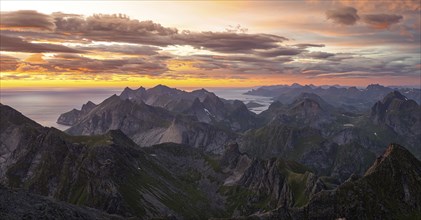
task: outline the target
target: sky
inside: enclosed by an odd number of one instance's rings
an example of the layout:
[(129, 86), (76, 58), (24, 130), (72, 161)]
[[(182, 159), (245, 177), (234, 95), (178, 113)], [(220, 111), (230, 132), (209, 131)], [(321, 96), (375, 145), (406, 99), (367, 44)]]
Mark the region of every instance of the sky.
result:
[(0, 5), (0, 52), (1, 88), (92, 87), (150, 86), (161, 84), (177, 87), (247, 87), (265, 85), (301, 83), (319, 85), (336, 84), (362, 86), (374, 83), (389, 85), (421, 85), (421, 50), (420, 41), (421, 21), (419, 0), (349, 0), (243, 1), (14, 1), (1, 0)]

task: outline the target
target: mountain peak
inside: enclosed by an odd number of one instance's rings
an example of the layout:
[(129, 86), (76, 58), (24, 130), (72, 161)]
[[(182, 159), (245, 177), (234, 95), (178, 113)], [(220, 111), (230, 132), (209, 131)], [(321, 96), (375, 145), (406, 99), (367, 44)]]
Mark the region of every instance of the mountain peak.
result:
[(88, 112), (97, 106), (96, 104), (91, 101), (86, 102), (88, 103), (82, 105), (81, 110), (81, 111)]
[(379, 84), (371, 84), (366, 87), (367, 90), (372, 89), (380, 89), (387, 88)]
[(123, 91), (132, 91), (134, 90), (129, 87), (125, 87)]
[(289, 87), (294, 88), (299, 88), (304, 87), (298, 83), (294, 83)]
[(378, 157), (373, 165), (366, 172), (365, 176), (378, 172), (388, 172), (391, 168), (393, 173), (395, 169), (403, 171), (408, 167), (415, 165), (417, 169), (421, 172), (421, 162), (414, 157), (406, 148), (398, 144), (392, 143), (388, 147), (382, 155)]
[(91, 101), (89, 101), (84, 105), (86, 105), (91, 106), (96, 104)]
[(390, 100), (390, 101), (394, 99), (405, 100), (407, 100), (407, 98), (399, 92), (395, 90), (395, 91), (389, 93), (384, 97), (383, 102), (385, 103)]
[(152, 88), (161, 89), (171, 89), (171, 88), (165, 85), (159, 84), (156, 86)]
[(301, 94), (297, 96), (296, 100), (299, 99), (309, 98), (310, 99), (319, 100), (322, 98), (318, 95), (313, 93), (303, 92), (301, 93), (299, 93)]
[(328, 104), (319, 96), (313, 93), (310, 93), (304, 92), (299, 95), (296, 98), (292, 103), (293, 108), (296, 108), (300, 106), (303, 107), (313, 107), (324, 108), (328, 106)]
[(178, 91), (180, 91), (180, 90), (173, 88), (171, 88), (165, 85), (160, 84), (152, 88), (148, 89), (148, 93), (151, 94), (157, 94), (153, 92), (157, 92), (159, 94), (166, 93), (170, 93)]
[(0, 103), (0, 114), (1, 112), (0, 119), (0, 131), (3, 126), (5, 126), (9, 124), (9, 123), (17, 125), (23, 125), (25, 124), (40, 128), (43, 127), (34, 121), (28, 118), (13, 108), (7, 105), (2, 105), (4, 104)]

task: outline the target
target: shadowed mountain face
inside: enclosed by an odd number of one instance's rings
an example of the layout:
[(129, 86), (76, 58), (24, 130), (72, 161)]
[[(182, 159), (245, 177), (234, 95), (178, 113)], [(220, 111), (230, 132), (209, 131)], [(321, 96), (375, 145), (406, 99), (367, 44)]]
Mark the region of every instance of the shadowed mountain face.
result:
[(66, 113), (61, 114), (57, 121), (58, 124), (66, 125), (70, 126), (76, 124), (80, 118), (81, 118), (85, 115), (87, 115), (90, 111), (96, 107), (96, 106), (93, 102), (89, 101), (86, 104), (82, 105), (81, 110), (74, 109)]
[(366, 168), (374, 161), (375, 157), (383, 152), (388, 143), (397, 142), (406, 144), (411, 152), (417, 157), (421, 158), (420, 147), (420, 117), (421, 113), (419, 105), (415, 102), (406, 98), (398, 92), (392, 92), (382, 100), (373, 105), (371, 113), (361, 114), (354, 114), (331, 106), (320, 97), (314, 94), (303, 93), (292, 103), (288, 105), (275, 102), (265, 111), (258, 116), (268, 124), (256, 129), (251, 130), (243, 134), (240, 143), (240, 150), (262, 158), (270, 158), (276, 155), (286, 159), (295, 160), (307, 166), (319, 175), (325, 175), (337, 178), (342, 182), (346, 180), (351, 174), (356, 173), (362, 175)]
[(213, 93), (203, 89), (187, 92), (173, 88), (171, 88), (161, 85), (146, 90), (141, 87), (135, 91), (127, 88), (121, 93), (120, 98), (123, 99), (128, 99), (136, 103), (143, 102), (149, 105), (164, 108), (173, 113), (180, 113), (190, 115), (196, 117), (198, 121), (221, 126), (234, 131), (243, 131), (257, 126), (257, 122), (255, 114), (249, 111), (243, 102), (236, 100), (232, 101), (221, 99)]
[(109, 130), (120, 129), (134, 141), (141, 146), (149, 146), (155, 144), (169, 142), (179, 143), (204, 148), (209, 151), (220, 153), (224, 144), (236, 138), (236, 132), (247, 130), (258, 126), (258, 120), (256, 115), (248, 110), (244, 103), (236, 100), (230, 101), (221, 99), (214, 94), (203, 89), (187, 92), (160, 85), (147, 90), (142, 87), (136, 90), (126, 88), (120, 96), (115, 95), (96, 105), (92, 103), (85, 104), (80, 111), (76, 109), (63, 114), (58, 118), (59, 123), (73, 126), (66, 132), (75, 135), (84, 135), (103, 134)]
[[(65, 133), (53, 128), (46, 128), (27, 118), (9, 106), (0, 105), (0, 183), (5, 186), (0, 191), (11, 203), (0, 203), (0, 208), (5, 212), (4, 216), (17, 219), (24, 215), (38, 218), (54, 218), (58, 216), (107, 219), (117, 218), (138, 218), (142, 219), (161, 218), (194, 219), (221, 218), (301, 219), (332, 219), (344, 217), (348, 219), (376, 219), (417, 218), (420, 214), (420, 161), (420, 106), (397, 91), (391, 92), (373, 105), (370, 112), (356, 113), (330, 103), (315, 93), (302, 93), (289, 103), (274, 102), (267, 110), (258, 115), (250, 112), (243, 102), (224, 100), (205, 90), (187, 92), (162, 86), (150, 89), (124, 90), (120, 96), (114, 95), (98, 104), (88, 102), (79, 110), (73, 110), (60, 116), (59, 121), (73, 125)], [(25, 199), (39, 204), (40, 209), (34, 210), (23, 203), (28, 215), (19, 210), (14, 210), (10, 205)], [(367, 89), (376, 95), (384, 87), (375, 86)], [(55, 211), (47, 212), (36, 211), (48, 206)], [(408, 150), (396, 144), (386, 147), (390, 142), (404, 144)], [(76, 206), (86, 206), (97, 210), (91, 211)]]
[[(213, 200), (220, 198), (216, 195), (211, 198), (207, 198), (200, 189), (196, 188), (193, 174), (200, 172), (195, 170), (173, 172), (153, 156), (140, 148), (120, 131), (110, 131), (103, 135), (93, 136), (70, 136), (53, 128), (45, 128), (28, 119), (8, 106), (1, 105), (2, 120), (0, 129), (1, 133), (1, 183), (10, 187), (24, 188), (34, 193), (52, 197), (78, 205), (84, 205), (127, 217), (136, 216), (148, 218), (168, 215), (183, 216), (187, 218), (200, 218), (206, 216), (218, 216), (219, 203)], [(210, 176), (217, 176), (201, 156), (198, 167), (191, 165), (191, 169), (207, 169)], [(203, 180), (211, 185), (206, 175)], [(181, 147), (189, 152), (190, 147)], [(183, 160), (174, 157), (172, 161)], [(192, 201), (181, 206), (184, 201)], [(169, 150), (177, 147), (168, 147)]]
[[(257, 122), (256, 115), (248, 110), (245, 104), (238, 100), (232, 101), (225, 100), (218, 97), (215, 94), (202, 89), (189, 92), (161, 85), (148, 89), (141, 87), (135, 90), (126, 87), (118, 97), (123, 100), (127, 100), (135, 104), (142, 105), (147, 105), (162, 108), (174, 114), (181, 114), (195, 117), (197, 121), (207, 123), (235, 131), (243, 131), (257, 126)], [(84, 119), (95, 106), (88, 103), (84, 105), (80, 111), (75, 109), (61, 115), (56, 123), (73, 126)]]
[(414, 100), (410, 100), (398, 92), (395, 91), (387, 95), (383, 100), (378, 102), (372, 107), (370, 115), (371, 120), (378, 126), (386, 127), (393, 130), (397, 134), (405, 138), (408, 145), (413, 152), (417, 155), (421, 155), (421, 148), (418, 146), (421, 146), (421, 107)]
[(14, 220), (25, 219), (67, 219), (82, 220), (101, 219), (107, 220), (109, 219), (116, 220), (125, 219), (122, 217), (117, 215), (113, 215), (91, 208), (69, 204), (64, 202), (62, 202), (46, 197), (30, 193), (24, 190), (11, 190), (0, 186), (0, 210), (1, 208), (0, 217), (2, 219)]
[(256, 214), (261, 219), (336, 219), (340, 218), (351, 219), (418, 219), (421, 215), (421, 206), (419, 202), (421, 198), (419, 193), (421, 189), (421, 162), (414, 157), (411, 153), (401, 146), (392, 143), (367, 171), (362, 178), (353, 177), (343, 184), (339, 186), (334, 190), (322, 191), (314, 195), (305, 207), (294, 209), (282, 207), (272, 211), (262, 214)]
[(236, 135), (231, 131), (222, 129), (212, 125), (198, 121), (195, 117), (187, 115), (176, 114), (162, 108), (148, 105), (143, 102), (133, 102), (127, 99), (123, 100), (119, 97), (114, 95), (101, 103), (65, 132), (74, 135), (92, 135), (103, 134), (110, 130), (119, 129), (133, 140), (133, 141), (142, 146), (148, 146), (160, 143), (171, 142), (185, 144), (196, 147), (202, 147), (209, 151), (217, 152), (221, 152), (221, 147), (226, 142), (234, 139)]
[[(1, 124), (1, 135), (12, 134), (21, 137), (18, 142), (0, 142), (3, 149), (1, 168), (2, 173), (1, 183), (10, 187), (24, 188), (34, 193), (52, 197), (78, 205), (84, 205), (127, 217), (136, 216), (149, 218), (170, 215), (186, 218), (227, 217), (237, 213), (253, 213), (263, 208), (257, 201), (261, 202), (265, 195), (272, 197), (270, 208), (282, 203), (292, 207), (296, 204), (287, 175), (311, 175), (300, 165), (294, 165), (294, 169), (284, 166), (282, 161), (261, 161), (239, 153), (237, 145), (230, 145), (222, 156), (206, 154), (202, 150), (174, 144), (167, 144), (144, 148), (138, 147), (120, 131), (110, 131), (104, 135), (94, 136), (70, 136), (52, 128), (45, 128), (28, 119), (10, 107), (2, 105), (1, 110), (4, 120)], [(247, 203), (238, 200), (245, 191), (248, 196)], [(249, 178), (257, 180), (261, 178), (261, 183), (250, 183)], [(283, 183), (284, 191), (276, 184)], [(273, 170), (269, 174), (265, 174), (269, 170)], [(255, 179), (253, 175), (261, 175)], [(298, 193), (302, 194), (303, 187)]]
[[(335, 177), (340, 181), (345, 181), (353, 172), (362, 175), (364, 170), (373, 162), (375, 156), (381, 154), (388, 143), (394, 142), (403, 143), (419, 158), (421, 154), (419, 147), (420, 139), (420, 108), (418, 104), (395, 91), (386, 96), (384, 100), (375, 104), (371, 113), (356, 114), (332, 105), (314, 93), (301, 93), (289, 104), (275, 102), (265, 111), (258, 115), (252, 114), (242, 102), (224, 100), (203, 89), (187, 92), (160, 85), (150, 89), (140, 88), (136, 90), (126, 88), (119, 97), (115, 95), (97, 105), (86, 103), (71, 128), (65, 132), (74, 135), (98, 135), (114, 129), (119, 129), (140, 146), (150, 146), (156, 144), (170, 142), (184, 144), (204, 149), (209, 152), (221, 154), (225, 144), (235, 140), (239, 142), (241, 150), (257, 157), (265, 159), (276, 157), (295, 160), (308, 166), (317, 174)], [(368, 87), (366, 92), (378, 94), (375, 91), (385, 91), (387, 87), (373, 86)], [(355, 158), (355, 163), (343, 158)], [(295, 88), (303, 88), (297, 84)]]

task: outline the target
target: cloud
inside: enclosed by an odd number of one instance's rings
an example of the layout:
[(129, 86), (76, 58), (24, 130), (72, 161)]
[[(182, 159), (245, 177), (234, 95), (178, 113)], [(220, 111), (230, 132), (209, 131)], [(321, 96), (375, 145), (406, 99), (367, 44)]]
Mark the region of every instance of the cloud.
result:
[(307, 53), (306, 52), (305, 57), (307, 57), (315, 59), (325, 59), (335, 56), (335, 54), (333, 53), (322, 52), (318, 51), (319, 52), (313, 52)]
[(33, 10), (18, 10), (20, 11), (6, 12), (0, 12), (0, 27), (10, 29), (35, 29), (45, 31), (50, 31), (54, 30), (55, 26), (53, 18), (49, 15), (43, 14)]
[(367, 24), (376, 29), (387, 29), (392, 25), (400, 22), (403, 18), (404, 17), (400, 15), (390, 14), (368, 14), (362, 16), (362, 21)]
[(165, 63), (152, 59), (136, 58), (112, 59), (104, 59), (104, 60), (89, 58), (81, 56), (63, 55), (57, 55), (52, 58), (47, 60), (47, 64), (41, 65), (42, 66), (49, 69), (50, 71), (63, 72), (74, 72), (72, 71), (98, 74), (128, 74), (151, 75), (159, 75), (167, 71), (168, 69)]
[(4, 80), (18, 80), (31, 78), (31, 76), (26, 74), (12, 75), (7, 74), (3, 74), (2, 76), (1, 74), (1, 79)]
[(230, 25), (225, 29), (227, 32), (234, 33), (245, 33), (249, 30), (248, 29), (243, 27), (240, 25), (234, 26)]
[(194, 62), (193, 67), (204, 70), (210, 70), (223, 69), (227, 69), (228, 67), (229, 66), (223, 63), (211, 62), (202, 62), (200, 63), (195, 63)]
[(4, 35), (0, 35), (0, 51), (27, 52), (33, 53), (52, 52), (75, 53), (84, 53), (81, 51), (77, 50), (61, 45), (56, 44), (36, 43), (31, 43), (17, 37), (11, 37)]
[(303, 49), (295, 48), (282, 47), (278, 47), (278, 48), (271, 49), (258, 52), (256, 53), (259, 55), (265, 57), (269, 57), (286, 56), (292, 56), (297, 55), (305, 51)]
[[(360, 16), (362, 22), (368, 24), (371, 28), (378, 29), (388, 29), (392, 25), (400, 22), (403, 18), (403, 16), (394, 14), (364, 14)], [(357, 9), (350, 7), (343, 7), (336, 9), (332, 10), (328, 10), (326, 13), (327, 18), (333, 20), (334, 23), (345, 25), (353, 25), (357, 23), (360, 19)]]
[(356, 9), (352, 7), (343, 7), (335, 9), (331, 10), (328, 10), (326, 13), (327, 18), (335, 23), (343, 25), (354, 25), (360, 18), (357, 14), (357, 9)]
[(239, 75), (260, 74), (264, 73), (267, 74), (271, 74), (282, 73), (282, 72), (286, 66), (285, 63), (291, 62), (293, 60), (289, 57), (284, 57), (274, 58), (270, 59), (253, 55), (245, 56), (243, 55), (239, 56), (235, 55), (223, 56), (198, 55), (188, 58), (197, 62), (194, 62), (193, 66), (200, 69), (204, 71), (218, 71), (228, 73), (226, 72), (234, 73)]
[(40, 65), (33, 65), (29, 63), (23, 62), (21, 63), (19, 63), (18, 68), (17, 66), (16, 72), (35, 72), (40, 73), (45, 72), (48, 70)]
[[(19, 21), (17, 17), (9, 17), (8, 25), (2, 25), (0, 51), (25, 52), (35, 54), (24, 60), (1, 56), (2, 71), (14, 74), (10, 71), (19, 70), (23, 72), (37, 72), (41, 75), (44, 70), (52, 77), (62, 75), (80, 77), (130, 77), (134, 75), (168, 77), (180, 79), (229, 77), (234, 76), (239, 78), (269, 75), (281, 75), (285, 77), (334, 77), (365, 77), (387, 75), (395, 77), (404, 76), (412, 76), (419, 72), (418, 47), (391, 32), (370, 30), (362, 24), (366, 24), (370, 27), (389, 27), (401, 21), (398, 15), (378, 14), (374, 12), (359, 16), (355, 8), (348, 7), (327, 11), (328, 20), (343, 25), (360, 24), (356, 27), (342, 31), (341, 39), (337, 37), (321, 36), (305, 43), (294, 41), (288, 45), (289, 39), (279, 35), (263, 33), (247, 33), (239, 26), (224, 32), (207, 31), (203, 32), (186, 31), (165, 27), (151, 21), (139, 21), (123, 15), (101, 15), (85, 16), (72, 14), (54, 13), (48, 16), (53, 25), (25, 25), (26, 20)], [(366, 45), (390, 45), (413, 59), (387, 60), (394, 55), (383, 49), (378, 49), (375, 55), (371, 47), (366, 48), (367, 52), (363, 52), (355, 45), (362, 42)], [(344, 42), (345, 48), (352, 49), (346, 53), (334, 53), (329, 50), (338, 51), (342, 48), (335, 48), (336, 42)], [(324, 52), (313, 50), (326, 46), (316, 39), (326, 43), (329, 42)], [(177, 68), (175, 61), (186, 62), (184, 66)], [(405, 24), (411, 19), (405, 14)], [(414, 38), (419, 40), (419, 33), (414, 33)], [(11, 23), (19, 23), (20, 27), (14, 27)], [(44, 55), (40, 53), (53, 53), (53, 55)], [(318, 13), (325, 11), (324, 6)]]
[(281, 42), (288, 40), (287, 38), (275, 35), (267, 34), (248, 34), (242, 33), (220, 32), (184, 32), (181, 34), (174, 36), (174, 44), (185, 45), (190, 45), (196, 48), (204, 48), (213, 51), (227, 53), (249, 53), (257, 49), (268, 49), (277, 48)]
[(16, 69), (19, 63), (17, 58), (14, 57), (1, 54), (0, 57), (0, 70), (1, 72), (17, 70)]
[[(25, 36), (66, 41), (78, 41), (82, 42), (91, 41), (116, 42), (138, 44), (158, 46), (163, 47), (171, 45), (189, 45), (197, 49), (205, 49), (217, 52), (226, 53), (249, 53), (253, 50), (260, 49), (270, 49), (277, 48), (279, 44), (287, 40), (285, 37), (269, 34), (249, 34), (242, 32), (202, 32), (180, 31), (178, 29), (165, 27), (151, 21), (140, 21), (135, 19), (131, 19), (125, 15), (121, 14), (109, 15), (99, 14), (86, 17), (72, 14), (54, 13), (50, 16), (50, 20), (54, 20), (54, 26), (55, 28), (53, 33), (13, 33), (13, 29), (9, 29), (5, 26), (5, 33), (21, 36)], [(19, 21), (19, 16), (8, 19), (12, 22), (20, 22), (23, 28), (27, 20)]]
[(151, 35), (151, 34), (156, 35), (165, 36), (178, 33), (178, 30), (174, 28), (166, 28), (161, 25), (148, 20), (146, 21), (140, 21), (135, 19), (131, 19), (127, 16), (123, 14), (114, 14), (110, 15), (106, 14), (96, 14), (85, 18), (79, 15), (58, 13), (55, 13), (51, 15), (54, 17), (56, 27), (56, 31), (73, 32), (78, 32), (93, 36), (113, 32), (117, 33), (120, 35), (126, 33), (130, 34)]
[[(420, 8), (421, 10), (421, 5), (419, 0), (390, 0), (382, 1), (360, 0), (334, 0), (336, 1), (342, 3), (340, 4), (348, 5), (352, 5), (361, 10), (368, 11), (386, 11), (394, 13), (410, 12), (414, 12), (419, 13)], [(335, 3), (329, 2), (330, 3), (334, 4)]]
[(325, 47), (325, 45), (323, 44), (310, 44), (306, 43), (308, 44), (298, 44), (292, 45), (300, 49), (306, 49), (312, 47)]
[(35, 54), (24, 60), (19, 60), (13, 57), (1, 55), (0, 63), (2, 72), (36, 72), (39, 74), (51, 74), (55, 75), (66, 74), (78, 74), (82, 73), (85, 75), (111, 75), (115, 74), (120, 75), (143, 75), (156, 76), (164, 73), (169, 70), (164, 62), (162, 62), (151, 57), (147, 59), (135, 57), (136, 58), (110, 59), (95, 59), (82, 56), (75, 54), (59, 54), (49, 57), (43, 58), (41, 54)]
[(151, 46), (133, 45), (126, 45), (116, 44), (112, 45), (100, 44), (96, 44), (94, 45), (93, 45), (76, 46), (75, 49), (92, 52), (106, 52), (119, 53), (129, 55), (157, 55), (160, 48)]

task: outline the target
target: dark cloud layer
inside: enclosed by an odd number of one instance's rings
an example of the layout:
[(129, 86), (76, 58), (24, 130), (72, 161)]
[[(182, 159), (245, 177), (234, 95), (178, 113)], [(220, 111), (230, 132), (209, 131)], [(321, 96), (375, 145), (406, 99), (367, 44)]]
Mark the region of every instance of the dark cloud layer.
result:
[(292, 56), (297, 55), (305, 51), (303, 49), (295, 48), (282, 47), (278, 47), (278, 48), (263, 51), (256, 53), (259, 55), (264, 57), (268, 57), (287, 56)]
[(366, 23), (372, 27), (378, 29), (386, 29), (390, 27), (392, 25), (400, 22), (403, 18), (404, 17), (400, 15), (390, 14), (368, 14), (362, 16), (362, 21)]
[(334, 9), (332, 10), (328, 10), (326, 13), (327, 18), (331, 20), (335, 23), (343, 25), (353, 25), (361, 18), (357, 15), (357, 11), (355, 8), (351, 7), (342, 7), (340, 8)]
[[(361, 16), (361, 21), (367, 24), (371, 27), (375, 29), (387, 29), (392, 25), (400, 22), (403, 18), (403, 16), (394, 14), (365, 14)], [(326, 13), (327, 18), (335, 23), (343, 25), (353, 25), (357, 23), (360, 19), (357, 9), (350, 7), (343, 7), (335, 9), (331, 10), (328, 10)]]
[[(189, 45), (199, 49), (205, 49), (217, 52), (228, 53), (249, 53), (254, 50), (259, 49), (270, 49), (277, 48), (279, 44), (289, 39), (281, 36), (266, 34), (252, 34), (232, 32), (200, 32), (180, 31), (175, 28), (168, 28), (151, 21), (140, 21), (135, 19), (131, 19), (124, 15), (105, 15), (101, 14), (85, 17), (79, 15), (59, 13), (54, 13), (49, 16), (38, 13), (32, 11), (33, 16), (45, 17), (45, 21), (54, 21), (54, 23), (45, 23), (42, 27), (52, 31), (49, 33), (38, 33), (30, 37), (36, 37), (56, 40), (63, 39), (77, 41), (84, 41), (88, 40), (93, 41), (118, 42), (159, 46), (163, 47), (171, 45)], [(19, 23), (20, 26), (24, 27), (26, 22), (28, 22), (27, 26), (31, 26), (33, 23), (19, 18), (19, 13), (15, 13), (16, 17), (9, 17), (6, 24)], [(19, 36), (30, 34), (14, 33)], [(9, 34), (13, 34), (11, 30), (7, 30)]]
[[(218, 73), (232, 73), (237, 79), (249, 74), (290, 74), (295, 75), (303, 73), (304, 77), (366, 77), (377, 74), (387, 74), (395, 76), (420, 74), (415, 64), (419, 64), (419, 60), (404, 59), (388, 60), (384, 58), (376, 59), (365, 58), (364, 54), (356, 55), (348, 53), (331, 53), (312, 50), (316, 48), (322, 50), (325, 45), (320, 43), (307, 43), (288, 45), (288, 38), (281, 36), (261, 33), (251, 34), (241, 31), (213, 32), (194, 32), (165, 27), (151, 21), (139, 21), (123, 15), (95, 15), (87, 17), (73, 14), (55, 13), (47, 15), (31, 11), (1, 13), (2, 18), (1, 25), (2, 29), (0, 51), (36, 53), (55, 53), (54, 57), (49, 56), (42, 62), (23, 61), (9, 56), (1, 56), (2, 71), (42, 71), (60, 74), (67, 74), (74, 72), (107, 76), (114, 74), (129, 75), (171, 76), (175, 78), (183, 76), (170, 68), (179, 61), (196, 68), (192, 70), (184, 69), (182, 73), (190, 74), (196, 77), (211, 77), (208, 71), (214, 71)], [(345, 25), (353, 25), (360, 21), (374, 28), (383, 29), (400, 22), (404, 18), (399, 15), (377, 14), (361, 15), (361, 20), (356, 8), (347, 7), (327, 11), (326, 16), (335, 23)], [(176, 55), (165, 49), (169, 46), (190, 46), (199, 50), (209, 50), (219, 55)], [(59, 43), (70, 43), (65, 46), (58, 44), (36, 43), (38, 41), (53, 41)], [(396, 37), (388, 35), (371, 35), (366, 38), (382, 36), (384, 39)], [(103, 58), (92, 55), (103, 55), (103, 52), (109, 52)], [(119, 55), (128, 55), (123, 58)], [(113, 53), (118, 53), (115, 58)], [(21, 17), (27, 14), (27, 18)]]
[(158, 51), (161, 50), (157, 47), (150, 46), (130, 45), (115, 45), (95, 44), (97, 45), (76, 46), (75, 49), (92, 52), (105, 52), (118, 53), (130, 55), (155, 55), (159, 54)]
[(319, 52), (311, 52), (306, 54), (305, 56), (310, 58), (317, 59), (325, 59), (335, 56), (335, 54), (333, 53), (322, 52), (318, 51)]
[(0, 12), (0, 27), (3, 28), (19, 29), (20, 28), (27, 28), (43, 30), (53, 30), (55, 27), (54, 21), (52, 17), (48, 15), (40, 13), (36, 11), (30, 10), (19, 10), (21, 11), (5, 12)]
[(17, 67), (19, 63), (17, 58), (15, 58), (11, 56), (4, 55), (0, 55), (0, 71), (12, 71), (16, 70)]
[(77, 72), (84, 72), (84, 73), (105, 75), (110, 74), (128, 74), (151, 75), (159, 75), (169, 70), (168, 69), (165, 63), (153, 59), (135, 58), (113, 59), (100, 60), (72, 54), (58, 54), (51, 58), (46, 59), (39, 63), (21, 62), (19, 67), (21, 71), (30, 71), (36, 69), (41, 69), (45, 71), (56, 73)]
[(117, 33), (126, 33), (144, 35), (151, 35), (166, 36), (176, 34), (178, 33), (178, 30), (174, 28), (166, 28), (159, 24), (155, 23), (151, 21), (140, 21), (135, 19), (131, 19), (123, 14), (115, 14), (111, 15), (103, 14), (98, 14), (91, 16), (85, 18), (79, 15), (67, 14), (59, 13), (55, 13), (51, 16), (54, 18), (56, 26), (56, 31), (84, 33), (88, 35), (100, 35), (104, 33), (116, 32)]
[(312, 47), (325, 47), (325, 45), (323, 44), (310, 44), (306, 43), (308, 44), (298, 44), (292, 45), (300, 49), (306, 49)]
[(4, 35), (0, 35), (0, 50), (3, 51), (26, 52), (35, 53), (50, 52), (54, 52), (77, 53), (84, 53), (81, 51), (77, 50), (64, 46), (55, 44), (35, 43), (31, 43), (17, 37), (11, 37)]
[(288, 39), (287, 38), (275, 35), (263, 34), (247, 34), (241, 33), (219, 32), (182, 32), (184, 33), (174, 36), (174, 43), (181, 45), (189, 45), (193, 46), (197, 48), (203, 48), (208, 49), (214, 51), (228, 53), (248, 53), (256, 49), (266, 49), (277, 48), (279, 43), (280, 43)]

